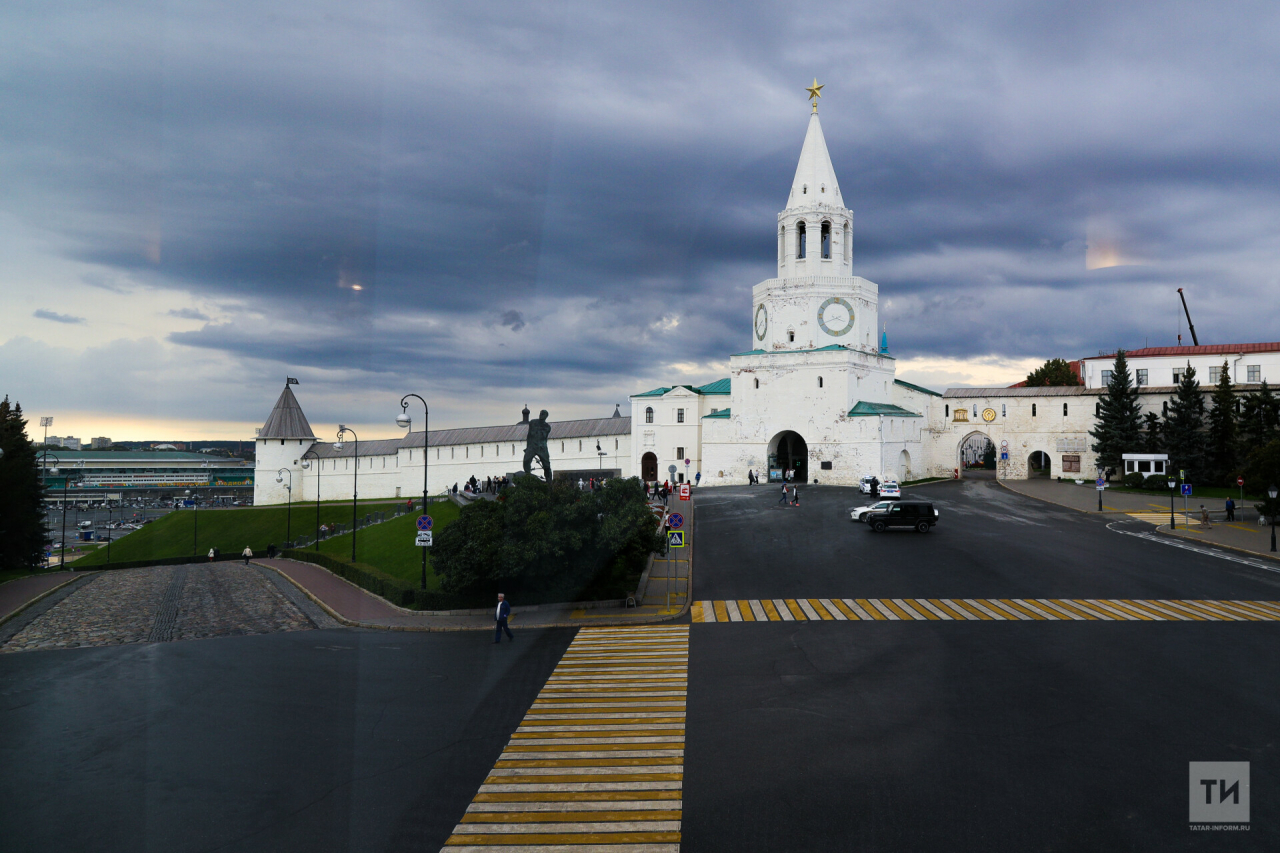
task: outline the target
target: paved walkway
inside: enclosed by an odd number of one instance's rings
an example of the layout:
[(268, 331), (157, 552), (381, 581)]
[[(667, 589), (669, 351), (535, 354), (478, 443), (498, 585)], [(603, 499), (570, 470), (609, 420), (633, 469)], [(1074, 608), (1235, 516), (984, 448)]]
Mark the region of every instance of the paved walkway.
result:
[(39, 574), (13, 580), (0, 585), (0, 623), (4, 622), (16, 613), (63, 584), (80, 577), (81, 573), (66, 571)]
[[(1153, 524), (1159, 531), (1260, 556), (1276, 558), (1270, 551), (1270, 528), (1258, 525), (1252, 507), (1245, 505), (1250, 521), (1229, 523), (1223, 521), (1222, 499), (1190, 499), (1187, 503), (1192, 515), (1188, 526), (1181, 498), (1175, 499), (1174, 514), (1176, 529), (1169, 531), (1170, 508), (1167, 497), (1162, 500), (1154, 495), (1107, 491), (1103, 492), (1103, 514), (1116, 518), (1133, 518)], [(1085, 486), (1045, 479), (1027, 480), (1000, 480), (1004, 487), (1024, 495), (1081, 511), (1097, 514), (1097, 491), (1090, 479)], [(1201, 503), (1211, 510), (1212, 526), (1209, 530), (1199, 529), (1198, 509)]]
[[(421, 631), (494, 630), (494, 608), (446, 611), (414, 611), (400, 608), (316, 565), (285, 559), (262, 559), (253, 562), (275, 569), (288, 578), (340, 622), (353, 627)], [(523, 627), (571, 627), (652, 623), (678, 617), (684, 610), (682, 599), (669, 610), (662, 604), (647, 604), (639, 607), (627, 608), (621, 606), (585, 607), (580, 603), (527, 606), (513, 605), (509, 622), (513, 630)]]

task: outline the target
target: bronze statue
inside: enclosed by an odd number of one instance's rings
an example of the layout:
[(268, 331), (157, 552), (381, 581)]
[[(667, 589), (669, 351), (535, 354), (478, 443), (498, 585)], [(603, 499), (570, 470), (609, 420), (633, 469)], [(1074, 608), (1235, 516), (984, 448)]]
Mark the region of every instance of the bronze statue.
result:
[(551, 432), (551, 427), (547, 420), (548, 414), (547, 410), (541, 410), (538, 418), (529, 421), (526, 446), (523, 463), (523, 469), (525, 473), (531, 475), (531, 464), (534, 459), (538, 460), (541, 464), (544, 480), (549, 483), (552, 478), (552, 470), (549, 458), (549, 452), (547, 443)]

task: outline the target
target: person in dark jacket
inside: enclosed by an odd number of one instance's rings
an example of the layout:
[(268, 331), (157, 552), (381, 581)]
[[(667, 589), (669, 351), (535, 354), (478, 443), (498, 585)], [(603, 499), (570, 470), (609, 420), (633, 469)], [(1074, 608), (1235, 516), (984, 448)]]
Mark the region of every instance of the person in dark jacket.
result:
[(505, 601), (504, 594), (498, 593), (498, 604), (496, 612), (495, 643), (500, 643), (504, 631), (511, 642), (515, 639), (508, 626), (508, 621), (511, 610), (509, 603)]

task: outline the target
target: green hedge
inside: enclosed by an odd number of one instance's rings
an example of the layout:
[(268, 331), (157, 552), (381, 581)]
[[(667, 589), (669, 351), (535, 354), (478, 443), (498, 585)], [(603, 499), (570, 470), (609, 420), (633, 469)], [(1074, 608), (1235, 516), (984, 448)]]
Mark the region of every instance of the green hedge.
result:
[(385, 573), (370, 565), (343, 560), (330, 555), (309, 550), (286, 549), (281, 552), (281, 556), (318, 565), (370, 592), (381, 597), (398, 606), (418, 610), (439, 610), (462, 609), (485, 606), (486, 602), (451, 594), (421, 590), (418, 585), (409, 583)]

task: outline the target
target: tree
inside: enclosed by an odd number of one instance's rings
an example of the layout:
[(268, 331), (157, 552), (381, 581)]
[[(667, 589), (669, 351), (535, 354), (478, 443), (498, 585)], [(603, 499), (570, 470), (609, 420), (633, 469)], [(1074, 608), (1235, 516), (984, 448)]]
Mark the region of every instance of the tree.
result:
[(1144, 414), (1144, 425), (1142, 447), (1144, 453), (1155, 454), (1164, 452), (1163, 427), (1159, 415), (1152, 410)]
[(1091, 448), (1098, 457), (1099, 465), (1105, 469), (1122, 469), (1122, 454), (1137, 452), (1142, 443), (1142, 416), (1137, 388), (1133, 385), (1125, 354), (1122, 349), (1117, 354), (1106, 392), (1099, 400), (1100, 411), (1097, 426), (1089, 432), (1094, 441)]
[(1066, 386), (1078, 386), (1083, 384), (1068, 362), (1060, 358), (1055, 358), (1046, 361), (1041, 367), (1028, 374), (1025, 383), (1026, 387)]
[(1260, 389), (1247, 395), (1242, 399), (1238, 428), (1242, 453), (1247, 456), (1253, 450), (1266, 444), (1276, 438), (1280, 438), (1280, 399), (1270, 389), (1266, 381), (1262, 381)]
[(467, 595), (492, 595), (500, 591), (527, 601), (577, 601), (589, 588), (602, 597), (626, 594), (619, 588), (629, 574), (639, 574), (649, 553), (663, 546), (639, 479), (609, 480), (600, 491), (583, 492), (567, 481), (553, 481), (550, 485), (523, 475), (501, 493), (498, 501), (477, 501), (463, 508), (456, 521), (438, 533), (431, 560), (446, 592)]
[(1236, 398), (1230, 377), (1229, 366), (1225, 360), (1212, 396), (1213, 407), (1208, 414), (1209, 427), (1207, 463), (1212, 480), (1219, 484), (1229, 484), (1226, 479), (1237, 473), (1237, 427)]
[(1272, 501), (1266, 493), (1271, 484), (1280, 486), (1280, 438), (1276, 438), (1264, 445), (1257, 447), (1249, 455), (1244, 474), (1246, 485), (1253, 494), (1263, 494), (1263, 504), (1255, 506), (1261, 514), (1269, 516), (1280, 513), (1280, 497)]
[(1204, 482), (1205, 462), (1205, 437), (1203, 433), (1205, 412), (1205, 403), (1193, 368), (1188, 364), (1183, 374), (1174, 398), (1170, 403), (1164, 430), (1166, 447), (1175, 470), (1186, 470), (1189, 482)]
[(12, 403), (6, 395), (0, 403), (0, 450), (4, 450), (0, 462), (0, 570), (29, 570), (41, 565), (44, 551), (50, 542), (43, 521), (44, 488), (34, 447), (26, 433), (26, 424), (20, 404)]

